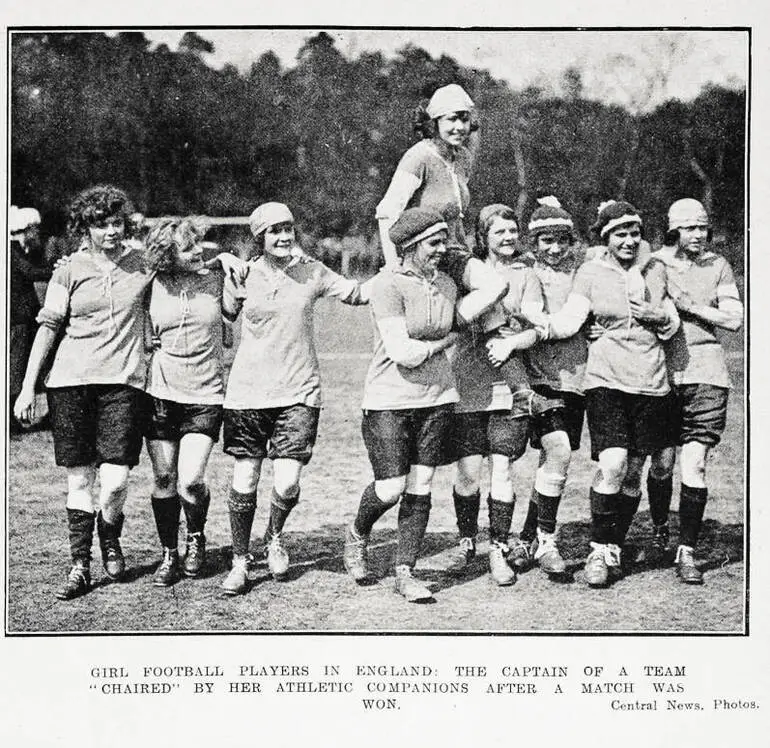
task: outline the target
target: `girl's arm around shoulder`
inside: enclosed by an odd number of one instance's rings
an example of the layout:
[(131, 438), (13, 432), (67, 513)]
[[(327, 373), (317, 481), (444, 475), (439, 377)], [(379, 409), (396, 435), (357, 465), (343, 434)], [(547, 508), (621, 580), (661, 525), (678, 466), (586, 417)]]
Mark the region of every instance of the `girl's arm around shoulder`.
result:
[(243, 276), (226, 273), (222, 281), (221, 300), (221, 311), (224, 318), (231, 322), (235, 321), (241, 310), (247, 294), (245, 282), (247, 276)]
[(362, 305), (368, 303), (371, 286), (367, 287), (362, 293), (362, 284), (353, 279), (349, 279), (333, 271), (320, 262), (308, 263), (308, 267), (318, 265), (315, 269), (318, 274), (319, 280), (320, 295), (336, 298), (343, 303), (351, 305)]
[(464, 288), (458, 288), (458, 295), (468, 291), (456, 304), (456, 320), (459, 325), (466, 325), (482, 316), (508, 293), (508, 283), (492, 267), (475, 257), (470, 257), (465, 266), (462, 277), (462, 284)]
[(592, 260), (580, 266), (575, 275), (572, 290), (561, 309), (547, 318), (548, 322), (547, 327), (543, 330), (538, 330), (540, 337), (550, 339), (566, 339), (578, 333), (590, 314), (591, 308), (591, 298), (593, 283), (596, 271), (596, 265)]

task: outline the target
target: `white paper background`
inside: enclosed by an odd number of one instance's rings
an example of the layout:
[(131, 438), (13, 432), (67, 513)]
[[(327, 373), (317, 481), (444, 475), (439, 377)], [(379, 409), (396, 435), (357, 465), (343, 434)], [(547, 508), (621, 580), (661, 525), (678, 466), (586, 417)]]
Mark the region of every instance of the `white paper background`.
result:
[[(197, 25), (251, 24), (457, 26), (751, 26), (753, 30), (753, 77), (751, 89), (751, 256), (748, 277), (751, 295), (751, 549), (751, 635), (747, 637), (665, 637), (293, 636), (180, 636), (3, 638), (0, 642), (0, 735), (5, 746), (102, 746), (248, 744), (278, 746), (321, 745), (515, 745), (523, 742), (546, 745), (637, 745), (720, 746), (740, 742), (750, 746), (766, 744), (770, 710), (769, 610), (768, 491), (762, 470), (768, 454), (768, 399), (763, 377), (767, 359), (768, 224), (763, 215), (768, 209), (768, 72), (770, 68), (770, 26), (762, 2), (552, 2), (518, 7), (514, 3), (392, 2), (368, 12), (361, 3), (252, 3), (134, 2), (127, 4), (84, 2), (68, 4), (36, 1), (5, 5), (4, 22), (12, 26)], [(455, 680), (452, 665), (484, 664), (492, 671), (509, 664), (565, 665), (570, 671), (563, 696), (412, 696), (400, 698), (400, 711), (364, 712), (359, 698), (346, 695), (305, 696), (240, 694), (102, 697), (89, 689), (92, 666), (125, 666), (137, 677), (143, 665), (220, 664), (230, 675), (239, 664), (308, 664), (315, 666), (337, 664), (346, 676), (356, 664), (424, 664), (439, 668), (440, 679)], [(723, 698), (760, 702), (759, 711), (613, 712), (608, 706), (611, 696), (578, 696), (584, 666), (602, 665), (613, 675), (624, 665), (635, 683), (643, 665), (686, 665), (687, 700)]]

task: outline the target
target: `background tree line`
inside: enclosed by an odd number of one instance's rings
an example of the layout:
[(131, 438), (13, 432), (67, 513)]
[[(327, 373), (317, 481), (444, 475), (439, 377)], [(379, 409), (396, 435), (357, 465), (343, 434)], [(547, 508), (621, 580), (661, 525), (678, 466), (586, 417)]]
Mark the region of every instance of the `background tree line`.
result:
[(625, 108), (583, 98), (581, 70), (567, 69), (558, 92), (532, 87), (517, 91), (485, 71), (461, 66), (448, 55), (435, 59), (422, 49), (407, 45), (391, 59), (373, 51), (348, 60), (323, 31), (307, 39), (292, 68), (284, 68), (273, 52), (264, 53), (245, 74), (230, 64), (216, 71), (202, 57), (214, 47), (197, 33), (187, 32), (175, 52), (163, 44), (154, 49), (141, 31), (108, 36), (101, 33), (12, 34), (12, 83), (11, 202), (40, 208), (48, 233), (63, 232), (63, 210), (70, 195), (90, 184), (109, 180), (126, 188), (146, 215), (199, 213), (213, 215), (246, 215), (262, 200), (280, 200), (292, 205), (305, 232), (317, 238), (365, 236), (369, 251), (376, 252), (375, 209), (402, 153), (416, 140), (411, 128), (412, 109), (438, 86), (456, 81), (466, 88), (479, 107), (482, 128), (479, 158), (471, 186), (473, 213), (489, 202), (509, 202), (526, 218), (538, 193), (555, 193), (576, 218), (582, 234), (587, 232), (599, 202), (610, 197), (629, 199), (644, 212), (649, 237), (661, 236), (666, 208), (675, 198), (692, 195), (706, 202), (733, 264), (742, 267), (742, 250), (731, 250), (733, 238), (740, 244), (744, 224), (745, 91), (707, 85), (693, 102), (670, 100), (651, 110), (629, 103)]

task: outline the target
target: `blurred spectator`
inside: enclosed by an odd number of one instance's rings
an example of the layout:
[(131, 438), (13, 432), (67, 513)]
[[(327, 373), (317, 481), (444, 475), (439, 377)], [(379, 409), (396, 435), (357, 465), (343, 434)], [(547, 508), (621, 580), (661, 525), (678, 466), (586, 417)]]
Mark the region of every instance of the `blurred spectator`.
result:
[[(41, 263), (40, 214), (36, 209), (11, 206), (9, 214), (10, 248), (10, 278), (11, 284), (9, 366), (9, 394), (11, 405), (19, 395), (36, 328), (36, 317), (41, 307), (34, 286), (36, 281), (49, 281), (52, 271)], [(10, 427), (12, 432), (20, 431), (20, 427), (11, 414)]]

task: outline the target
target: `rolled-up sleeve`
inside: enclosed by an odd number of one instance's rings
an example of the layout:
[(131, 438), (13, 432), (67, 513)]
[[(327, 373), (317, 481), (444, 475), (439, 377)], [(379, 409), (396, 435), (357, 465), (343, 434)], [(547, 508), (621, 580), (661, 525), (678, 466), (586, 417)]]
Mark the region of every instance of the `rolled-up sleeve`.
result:
[(388, 221), (392, 224), (401, 214), (422, 182), (418, 176), (399, 167), (393, 177), (387, 191), (377, 207), (375, 217), (379, 220)]
[(741, 323), (744, 313), (744, 307), (742, 303), (732, 269), (728, 262), (723, 259), (722, 266), (716, 292), (717, 300), (717, 308), (721, 311), (727, 312), (740, 318)]
[(395, 363), (408, 368), (415, 368), (436, 353), (438, 346), (435, 342), (417, 340), (409, 336), (407, 327), (403, 297), (390, 276), (382, 275), (375, 278), (370, 303), (375, 322), (386, 354)]
[(346, 304), (353, 305), (360, 305), (367, 304), (368, 300), (361, 290), (361, 284), (357, 281), (346, 278), (336, 273), (325, 266), (321, 264), (321, 272), (320, 281), (321, 295), (335, 298)]
[(54, 271), (47, 288), (44, 304), (37, 317), (37, 322), (41, 325), (56, 330), (64, 323), (69, 312), (71, 289), (71, 273), (68, 265)]

